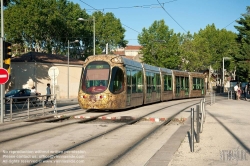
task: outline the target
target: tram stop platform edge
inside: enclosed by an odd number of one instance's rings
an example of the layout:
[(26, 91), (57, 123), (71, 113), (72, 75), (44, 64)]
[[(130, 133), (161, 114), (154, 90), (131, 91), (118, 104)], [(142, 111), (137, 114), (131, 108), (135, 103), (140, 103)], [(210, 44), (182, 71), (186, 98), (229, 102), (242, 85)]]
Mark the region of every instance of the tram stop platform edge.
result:
[(198, 144), (194, 138), (194, 151), (191, 153), (190, 136), (188, 133), (190, 130), (190, 118), (187, 120), (189, 121), (178, 130), (171, 137), (153, 157), (148, 161), (147, 166), (161, 166), (165, 165), (172, 166), (213, 165), (219, 166), (224, 165), (226, 166), (231, 165), (250, 165), (250, 131), (249, 133), (250, 123), (249, 119), (250, 115), (250, 100), (247, 101), (243, 100), (234, 100), (228, 99), (226, 95), (216, 96), (216, 100), (214, 104), (210, 105), (206, 105), (206, 118), (203, 126), (203, 130), (200, 134), (200, 141)]

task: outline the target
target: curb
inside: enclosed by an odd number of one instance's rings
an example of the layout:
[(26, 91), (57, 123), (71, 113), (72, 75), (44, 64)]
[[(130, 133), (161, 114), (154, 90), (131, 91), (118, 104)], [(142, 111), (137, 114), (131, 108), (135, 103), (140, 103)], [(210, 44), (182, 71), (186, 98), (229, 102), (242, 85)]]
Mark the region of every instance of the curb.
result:
[[(97, 119), (102, 120), (122, 120), (120, 121), (125, 120), (135, 120), (136, 118), (137, 117), (128, 116), (124, 116), (112, 117), (106, 116), (102, 116)], [(144, 121), (157, 122), (163, 122), (169, 119), (167, 118), (158, 118), (150, 117), (146, 117), (141, 119)], [(77, 119), (87, 119), (95, 117), (93, 116), (87, 116), (77, 115), (79, 116), (75, 116), (72, 118)], [(187, 118), (183, 118), (184, 117), (180, 118), (175, 118), (171, 121), (183, 123), (184, 122), (188, 119)]]

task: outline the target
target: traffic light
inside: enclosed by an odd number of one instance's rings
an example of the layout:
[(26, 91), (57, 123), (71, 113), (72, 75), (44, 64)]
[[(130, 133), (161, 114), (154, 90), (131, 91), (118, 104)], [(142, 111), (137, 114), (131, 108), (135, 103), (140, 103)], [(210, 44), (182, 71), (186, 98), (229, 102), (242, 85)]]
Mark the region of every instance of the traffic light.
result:
[(11, 55), (12, 57), (11, 48), (11, 43), (3, 41), (3, 63), (4, 61), (3, 67), (7, 70), (10, 75), (11, 73)]

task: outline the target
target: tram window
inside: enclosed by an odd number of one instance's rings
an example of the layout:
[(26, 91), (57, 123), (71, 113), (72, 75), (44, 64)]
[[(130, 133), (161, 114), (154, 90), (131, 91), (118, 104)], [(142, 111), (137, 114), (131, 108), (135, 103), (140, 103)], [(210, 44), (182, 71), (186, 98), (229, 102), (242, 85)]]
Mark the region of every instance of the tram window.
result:
[(121, 69), (118, 67), (113, 67), (112, 70), (111, 80), (110, 84), (109, 89), (112, 93), (119, 93), (123, 91), (124, 87), (123, 88), (124, 84), (124, 75), (122, 69)]
[(159, 92), (160, 92), (161, 87), (160, 84), (161, 86), (160, 78), (160, 74), (156, 74), (156, 91)]
[(181, 87), (181, 83), (180, 78), (179, 76), (176, 76), (176, 88), (180, 89), (179, 88)]
[(200, 78), (193, 78), (193, 90), (200, 90), (202, 87), (201, 83), (202, 85), (201, 80)]
[(84, 75), (84, 67), (82, 70), (81, 80), (79, 81), (81, 81), (80, 84), (82, 90), (85, 91), (86, 91), (86, 81)]
[(189, 78), (187, 77), (185, 77), (185, 88), (186, 90), (189, 89)]
[(193, 78), (193, 90), (196, 90), (196, 78)]
[(153, 82), (152, 87), (152, 91), (155, 92), (156, 90), (157, 82), (157, 78), (155, 73), (152, 73), (153, 77), (152, 76), (153, 81), (152, 84)]
[(164, 82), (163, 80), (164, 90), (165, 91), (167, 91), (168, 85), (167, 86), (168, 78), (165, 74), (163, 77)]
[(110, 72), (109, 68), (109, 64), (106, 62), (98, 61), (94, 61), (96, 62), (92, 62), (82, 71), (83, 73), (83, 75), (81, 83), (82, 89), (83, 91), (91, 94), (96, 93), (100, 93), (106, 90), (106, 88), (105, 86), (101, 88), (98, 86), (100, 86), (100, 82), (103, 82), (106, 86), (109, 80), (109, 72)]
[(169, 75), (164, 75), (164, 91), (171, 91), (172, 89), (172, 77)]
[(130, 94), (131, 92), (131, 73), (130, 69), (128, 69), (126, 70), (127, 80), (127, 94)]
[(200, 78), (197, 78), (197, 89), (201, 89), (201, 85)]
[(139, 93), (142, 92), (143, 86), (143, 78), (142, 71), (138, 71), (137, 74), (137, 88)]
[(137, 74), (137, 71), (136, 70), (132, 70), (131, 72), (132, 80), (132, 93), (136, 93), (137, 91), (137, 85), (136, 87), (137, 83), (137, 76), (136, 78)]
[(151, 83), (152, 79), (151, 74), (152, 73), (146, 72), (146, 77), (147, 81), (146, 79), (147, 85), (147, 93), (151, 93), (152, 92), (151, 89), (151, 85), (152, 87)]
[(184, 90), (185, 88), (185, 82), (184, 77), (180, 77), (181, 81), (181, 90)]

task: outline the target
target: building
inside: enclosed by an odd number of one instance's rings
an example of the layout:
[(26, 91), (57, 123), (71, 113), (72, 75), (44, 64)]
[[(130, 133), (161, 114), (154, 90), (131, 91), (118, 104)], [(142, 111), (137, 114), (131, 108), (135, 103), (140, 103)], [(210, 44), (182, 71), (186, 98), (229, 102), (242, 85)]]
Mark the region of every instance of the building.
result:
[[(37, 91), (45, 96), (46, 92), (47, 83), (51, 83), (51, 90), (57, 94), (57, 99), (68, 98), (77, 98), (80, 78), (82, 69), (83, 61), (72, 59), (69, 60), (69, 67), (68, 64), (68, 58), (62, 55), (47, 54), (45, 53), (30, 52), (18, 57), (13, 57), (11, 60), (11, 75), (9, 81), (6, 85), (6, 90), (26, 88), (31, 89), (32, 86), (35, 86)], [(51, 67), (55, 67), (58, 68), (59, 72), (58, 76), (54, 78), (50, 78), (48, 72)]]
[(140, 53), (140, 48), (141, 50), (142, 46), (136, 46), (128, 45), (124, 48), (120, 48), (114, 51), (114, 54), (122, 56), (125, 56), (130, 59), (134, 59), (133, 60), (141, 62), (141, 59), (142, 55)]

